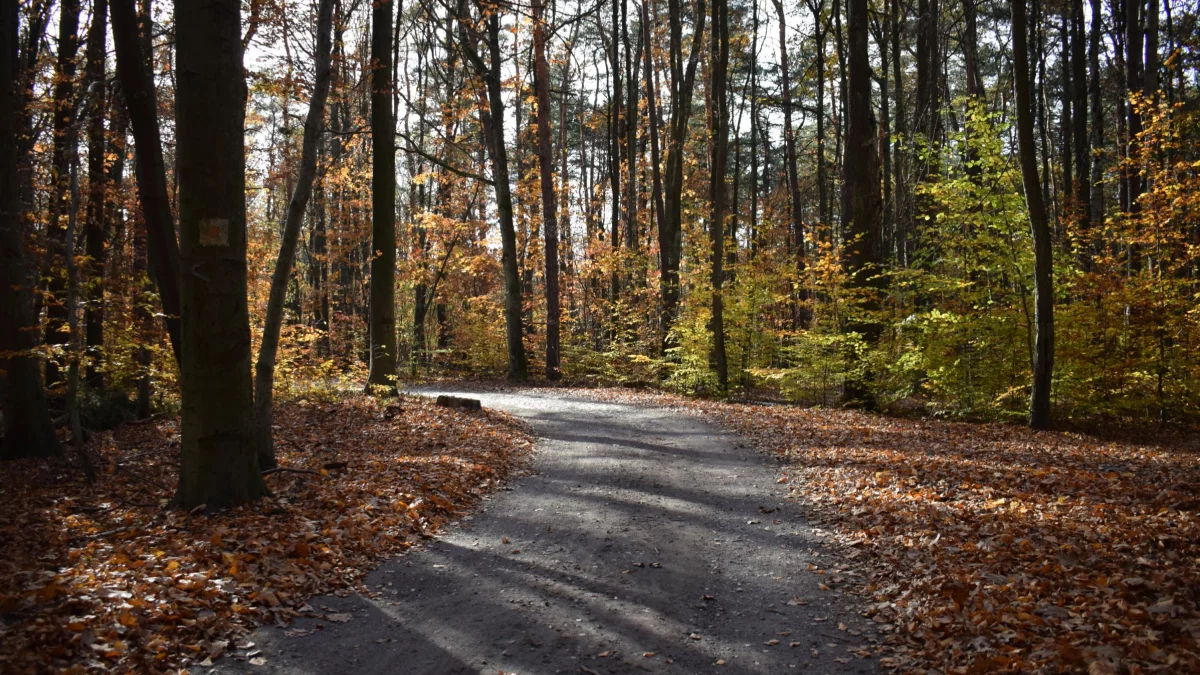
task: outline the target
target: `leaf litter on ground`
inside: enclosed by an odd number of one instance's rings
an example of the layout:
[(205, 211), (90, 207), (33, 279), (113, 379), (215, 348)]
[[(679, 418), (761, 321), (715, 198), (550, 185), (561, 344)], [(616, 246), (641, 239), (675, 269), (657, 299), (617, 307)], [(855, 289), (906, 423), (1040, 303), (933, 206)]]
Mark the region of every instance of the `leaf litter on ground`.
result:
[(100, 476), (92, 487), (58, 461), (28, 460), (6, 464), (0, 482), (0, 541), (5, 553), (0, 562), (0, 671), (7, 673), (76, 672), (177, 672), (231, 651), (254, 626), (268, 622), (285, 624), (302, 612), (317, 612), (303, 602), (316, 594), (360, 591), (360, 577), (383, 556), (400, 553), (465, 511), (523, 467), (533, 445), (525, 424), (496, 411), (464, 412), (438, 407), (418, 396), (383, 399), (348, 394), (334, 400), (282, 402), (274, 420), (279, 465), (304, 471), (278, 471), (265, 476), (273, 496), (258, 503), (215, 514), (189, 513), (167, 508), (177, 476), (180, 449), (177, 419), (160, 419), (94, 435), (88, 443)]
[(1034, 432), (1019, 426), (895, 418), (855, 411), (706, 401), (629, 389), (570, 389), (571, 394), (617, 402), (671, 407), (712, 420), (787, 461), (782, 479), (813, 523), (829, 530), (846, 564), (859, 566), (863, 583), (845, 589), (859, 595), (867, 607), (865, 614), (886, 636), (883, 666), (910, 673), (1088, 672), (1092, 675), (1200, 672), (1200, 438), (1165, 432), (1138, 442), (1063, 432)]

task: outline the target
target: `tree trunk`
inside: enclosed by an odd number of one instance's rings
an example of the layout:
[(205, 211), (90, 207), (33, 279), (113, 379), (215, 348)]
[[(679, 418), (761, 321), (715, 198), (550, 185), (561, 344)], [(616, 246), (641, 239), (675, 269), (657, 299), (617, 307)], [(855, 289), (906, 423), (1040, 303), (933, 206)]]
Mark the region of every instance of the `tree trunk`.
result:
[[(862, 314), (846, 324), (847, 330), (858, 333), (869, 348), (879, 340), (881, 326), (872, 315), (879, 305), (874, 293), (883, 287), (881, 234), (883, 214), (875, 120), (871, 98), (871, 71), (868, 55), (868, 33), (867, 0), (849, 0), (847, 8), (849, 81), (848, 86), (846, 143), (847, 156), (856, 160), (843, 163), (842, 218), (845, 235), (843, 266), (849, 277), (849, 285), (866, 293), (858, 302), (857, 311)], [(843, 400), (845, 404), (872, 408), (875, 404), (871, 388), (873, 378), (868, 364), (859, 362), (856, 354), (851, 353), (849, 370), (844, 387)]]
[(395, 215), (396, 195), (394, 120), (392, 105), (392, 15), (394, 6), (391, 0), (379, 0), (372, 4), (371, 73), (372, 185), (372, 243), (369, 322), (370, 328), (370, 363), (368, 387), (379, 387), (393, 394), (396, 390), (396, 328), (395, 305), (396, 243)]
[(250, 340), (247, 294), (244, 116), (246, 100), (238, 0), (176, 0), (176, 39), (177, 87), (176, 104), (177, 154), (181, 235), (181, 280), (183, 359), (181, 368), (182, 418), (182, 458), (176, 503), (187, 510), (204, 504), (211, 510), (256, 500), (268, 492), (260, 472), (254, 441)]
[(1054, 332), (1052, 282), (1052, 250), (1049, 225), (1038, 172), (1031, 106), (1025, 0), (1012, 0), (1012, 28), (1015, 99), (1017, 118), (1017, 138), (1023, 185), (1034, 243), (1035, 263), (1034, 282), (1036, 331), (1032, 391), (1030, 407), (1030, 426), (1035, 429), (1047, 429), (1051, 427), (1050, 398), (1052, 377)]
[(88, 356), (86, 379), (89, 386), (99, 389), (104, 385), (103, 376), (98, 364), (103, 346), (103, 333), (105, 270), (107, 229), (105, 219), (106, 211), (105, 131), (104, 126), (106, 107), (105, 59), (107, 28), (107, 0), (94, 0), (86, 48), (86, 90), (91, 98), (88, 108), (87, 145), (88, 163), (88, 197), (86, 214), (85, 247), (87, 258), (85, 273), (89, 281), (84, 309), (85, 339)]
[(303, 216), (311, 196), (316, 172), (318, 142), (323, 132), (325, 107), (330, 85), (331, 66), (330, 61), (333, 0), (319, 0), (314, 61), (315, 77), (303, 134), (301, 160), (295, 187), (287, 209), (280, 248), (272, 278), (262, 337), (256, 367), (255, 390), (255, 441), (260, 469), (275, 468), (276, 462), (272, 436), (272, 413), (274, 371), (286, 291), (296, 253)]
[(506, 338), (508, 351), (508, 378), (517, 381), (528, 379), (528, 363), (523, 341), (522, 320), (522, 288), (517, 262), (516, 237), (514, 223), (507, 150), (505, 141), (501, 62), (503, 57), (499, 41), (500, 27), (498, 13), (493, 11), (486, 19), (489, 62), (485, 64), (475, 48), (480, 38), (471, 27), (472, 18), (466, 16), (465, 0), (459, 0), (460, 44), (484, 84), (487, 107), (479, 110), (493, 172), (493, 179), (501, 236), (505, 297)]
[[(46, 231), (47, 256), (44, 262), (45, 276), (48, 280), (44, 297), (47, 319), (45, 331), (45, 344), (52, 350), (66, 350), (70, 336), (67, 326), (68, 310), (66, 303), (68, 258), (74, 256), (74, 242), (69, 239), (63, 218), (70, 208), (70, 164), (75, 152), (77, 137), (75, 114), (76, 110), (75, 91), (76, 59), (79, 45), (78, 33), (80, 0), (64, 0), (60, 3), (58, 50), (54, 74), (53, 100), (53, 125), (50, 204)], [(53, 390), (55, 386), (63, 383), (63, 377), (56, 359), (52, 357), (46, 362), (46, 385)]]
[[(1101, 12), (1101, 0), (1090, 0), (1091, 16), (1089, 54), (1089, 91), (1091, 111), (1091, 148), (1100, 151), (1104, 146), (1104, 132), (1103, 101), (1101, 97), (1100, 47), (1100, 37), (1103, 20)], [(1092, 223), (1104, 223), (1104, 200), (1105, 190), (1101, 186), (1091, 192), (1089, 218)], [(1095, 152), (1091, 158), (1090, 180), (1093, 185), (1098, 185), (1103, 179), (1103, 161), (1101, 152)]]
[[(797, 287), (797, 328), (808, 329), (811, 319), (811, 311), (807, 305), (808, 296), (805, 278), (806, 268), (804, 229), (802, 219), (802, 205), (799, 188), (795, 134), (793, 123), (790, 74), (786, 36), (786, 18), (781, 0), (774, 0), (775, 8), (779, 18), (780, 58), (782, 86), (782, 105), (784, 116), (784, 141), (791, 221), (790, 233), (794, 233), (796, 244)], [(818, 106), (818, 183), (822, 209), (824, 204), (823, 125), (820, 118), (825, 114), (819, 101)], [(823, 34), (820, 27), (822, 18), (813, 13), (817, 23), (818, 99), (823, 98), (824, 60), (823, 49)]]
[(654, 206), (655, 222), (660, 228), (665, 218), (662, 189), (661, 162), (659, 131), (659, 111), (657, 101), (657, 72), (653, 62), (652, 36), (654, 32), (650, 20), (648, 5), (651, 3), (645, 0), (641, 5), (643, 52), (645, 63), (645, 81), (649, 122), (649, 128), (651, 155), (652, 199)]
[(551, 144), (549, 85), (550, 79), (545, 47), (546, 27), (544, 21), (542, 0), (533, 0), (533, 40), (537, 102), (537, 124), (538, 152), (545, 249), (546, 349), (545, 373), (548, 380), (555, 381), (561, 377), (559, 321), (560, 317), (558, 244), (558, 225), (554, 184), (554, 159)]
[[(13, 86), (0, 87), (0, 144), (0, 367), (5, 371), (4, 402), (4, 437), (0, 445), (0, 459), (49, 456), (62, 454), (49, 414), (43, 385), (37, 348), (36, 318), (32, 311), (32, 297), (24, 254), (24, 224), (33, 222), (24, 219), (18, 173), (18, 144), (14, 142), (18, 131), (18, 97)], [(18, 1), (4, 0), (0, 5), (0, 78), (8, 84), (18, 79)]]
[(1083, 11), (1083, 0), (1071, 0), (1072, 29), (1071, 33), (1072, 55), (1071, 54), (1073, 106), (1073, 141), (1075, 156), (1074, 162), (1077, 179), (1073, 191), (1075, 196), (1074, 211), (1081, 240), (1085, 242), (1091, 226), (1089, 215), (1091, 200), (1090, 156), (1091, 152), (1088, 141), (1088, 97), (1086, 51)]
[(710, 61), (710, 94), (712, 99), (710, 128), (712, 136), (710, 140), (710, 213), (709, 232), (711, 247), (711, 260), (713, 357), (718, 381), (718, 393), (725, 394), (728, 390), (728, 370), (723, 313), (724, 247), (727, 192), (726, 178), (728, 150), (729, 117), (727, 80), (729, 53), (728, 0), (713, 0)]
[(148, 259), (151, 276), (158, 290), (163, 312), (163, 322), (169, 336), (177, 364), (182, 362), (180, 291), (180, 255), (167, 185), (165, 165), (158, 123), (158, 109), (153, 78), (147, 63), (149, 55), (143, 45), (149, 45), (149, 36), (140, 37), (134, 0), (112, 0), (110, 7), (118, 75), (136, 147), (135, 169), (146, 234)]
[(664, 204), (665, 216), (658, 233), (660, 248), (661, 292), (663, 300), (663, 336), (662, 349), (664, 356), (671, 346), (670, 331), (677, 317), (680, 298), (680, 263), (682, 256), (682, 218), (683, 154), (691, 113), (695, 74), (703, 39), (705, 16), (705, 0), (697, 0), (694, 16), (696, 21), (688, 60), (685, 72), (682, 60), (682, 24), (679, 0), (668, 0), (669, 15), (672, 106), (664, 187)]

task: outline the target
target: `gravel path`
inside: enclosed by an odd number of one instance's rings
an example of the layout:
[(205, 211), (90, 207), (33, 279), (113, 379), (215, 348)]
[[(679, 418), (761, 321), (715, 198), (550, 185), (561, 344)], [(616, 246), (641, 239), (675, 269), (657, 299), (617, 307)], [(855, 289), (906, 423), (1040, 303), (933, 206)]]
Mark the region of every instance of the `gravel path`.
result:
[(249, 638), (256, 646), (220, 660), (212, 672), (283, 673), (507, 674), (742, 673), (870, 673), (878, 671), (875, 660), (857, 658), (850, 650), (865, 645), (868, 631), (850, 598), (818, 587), (825, 577), (808, 571), (810, 563), (824, 569), (832, 560), (777, 483), (779, 463), (746, 447), (734, 436), (682, 413), (534, 393), (469, 393), (444, 391), (482, 399), (484, 404), (528, 419), (538, 437), (532, 475), (518, 480), (428, 545), (380, 566), (365, 578), (372, 596), (316, 597), (309, 603), (328, 618), (300, 618), (288, 629), (264, 627)]

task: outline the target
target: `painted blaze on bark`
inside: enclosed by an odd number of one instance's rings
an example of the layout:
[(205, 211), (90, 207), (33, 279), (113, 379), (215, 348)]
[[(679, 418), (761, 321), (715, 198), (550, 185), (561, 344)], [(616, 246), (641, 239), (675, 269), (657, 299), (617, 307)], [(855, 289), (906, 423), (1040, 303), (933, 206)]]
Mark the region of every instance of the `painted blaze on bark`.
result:
[(243, 76), (239, 2), (235, 0), (178, 0), (175, 5), (178, 83), (177, 102), (179, 205), (181, 237), (182, 391), (182, 463), (176, 501), (179, 506), (220, 508), (254, 500), (268, 493), (260, 473), (254, 444), (250, 370), (251, 362), (247, 299), (244, 128), (245, 86)]

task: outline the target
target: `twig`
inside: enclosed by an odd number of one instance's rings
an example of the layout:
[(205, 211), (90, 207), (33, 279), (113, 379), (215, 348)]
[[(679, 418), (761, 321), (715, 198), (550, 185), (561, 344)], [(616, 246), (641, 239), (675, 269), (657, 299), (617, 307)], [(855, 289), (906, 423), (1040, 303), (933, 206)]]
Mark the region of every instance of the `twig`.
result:
[(263, 477), (264, 476), (279, 472), (301, 473), (305, 474), (320, 475), (320, 472), (308, 469), (283, 467), (273, 467), (262, 472)]

